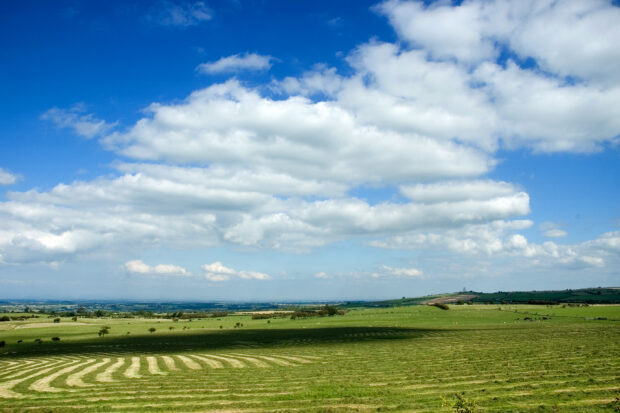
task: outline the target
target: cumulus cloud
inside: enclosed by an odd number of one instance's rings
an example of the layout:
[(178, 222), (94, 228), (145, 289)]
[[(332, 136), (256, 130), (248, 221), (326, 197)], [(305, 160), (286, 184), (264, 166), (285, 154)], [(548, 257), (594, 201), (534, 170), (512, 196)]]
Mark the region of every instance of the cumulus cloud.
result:
[(558, 238), (567, 236), (569, 234), (564, 230), (562, 229), (560, 225), (552, 222), (544, 222), (539, 226), (545, 237), (554, 238)]
[(246, 53), (242, 55), (238, 54), (220, 58), (218, 61), (203, 63), (197, 66), (197, 70), (202, 73), (208, 74), (231, 73), (243, 71), (261, 71), (271, 69), (273, 57), (269, 56), (261, 55), (254, 53)]
[(219, 282), (228, 281), (233, 278), (243, 279), (264, 280), (269, 280), (272, 278), (268, 275), (263, 273), (250, 271), (237, 271), (231, 268), (226, 267), (219, 261), (210, 264), (206, 264), (201, 267), (205, 270), (205, 278), (210, 281)]
[[(564, 0), (560, 1), (544, 0), (468, 1), (454, 7), (448, 2), (434, 2), (429, 5), (418, 2), (390, 0), (379, 5), (377, 9), (387, 16), (401, 38), (426, 59), (464, 70), (474, 68), (469, 82), (474, 89), (487, 95), (487, 105), (493, 109), (495, 121), (492, 135), (507, 142), (510, 146), (531, 146), (543, 152), (596, 150), (603, 141), (617, 141), (619, 129), (620, 76), (615, 68), (620, 64), (620, 53), (613, 39), (620, 37), (620, 27), (615, 23), (620, 17), (620, 9), (607, 0), (581, 1)], [(495, 61), (503, 50), (508, 50), (519, 60), (535, 59), (536, 67), (522, 68), (514, 61), (509, 61), (504, 67)]]
[(448, 2), (434, 2), (427, 5), (417, 1), (388, 0), (376, 8), (387, 16), (401, 38), (424, 50), (436, 59), (453, 59), (470, 64), (476, 64), (486, 60), (491, 60), (498, 56), (502, 47), (508, 48), (523, 59), (531, 57), (544, 69), (562, 76), (574, 76), (582, 79), (606, 84), (610, 82), (617, 83), (620, 77), (615, 69), (620, 63), (620, 53), (614, 40), (620, 37), (620, 29), (616, 23), (620, 17), (620, 9), (609, 0), (576, 1), (570, 0), (519, 0), (467, 1), (455, 7)]
[(384, 265), (379, 268), (379, 270), (372, 273), (370, 277), (377, 278), (424, 278), (424, 274), (421, 270), (414, 268), (397, 268)]
[(320, 94), (331, 97), (335, 96), (336, 92), (340, 91), (342, 87), (343, 78), (336, 73), (336, 68), (328, 67), (323, 64), (317, 64), (312, 70), (304, 72), (301, 77), (287, 77), (280, 81), (274, 81), (273, 87), (277, 91), (285, 94), (292, 95), (297, 94), (305, 96), (312, 96)]
[(17, 176), (2, 168), (0, 168), (0, 185), (10, 185), (16, 182), (17, 180)]
[[(351, 69), (342, 73), (321, 63), (300, 75), (253, 88), (233, 79), (194, 92), (181, 101), (152, 103), (141, 119), (124, 129), (111, 132), (112, 126), (77, 107), (66, 110), (53, 108), (42, 117), (87, 137), (99, 136), (106, 148), (126, 158), (113, 176), (58, 185), (52, 189), (10, 193), (0, 205), (0, 253), (7, 264), (35, 261), (55, 262), (77, 254), (134, 248), (232, 245), (302, 252), (333, 242), (358, 237), (378, 248), (435, 249), (473, 256), (509, 256), (576, 265), (605, 265), (617, 252), (612, 235), (582, 245), (534, 244), (518, 232), (533, 224), (522, 218), (530, 212), (529, 195), (516, 184), (488, 179), (498, 149), (526, 147), (545, 152), (597, 150), (620, 135), (620, 88), (615, 67), (617, 50), (608, 45), (616, 30), (602, 12), (618, 13), (607, 1), (469, 1), (460, 4), (389, 1), (378, 6), (395, 28), (400, 39), (394, 43), (374, 41), (359, 45), (345, 58)], [(211, 73), (269, 69), (272, 57), (247, 54), (230, 56), (201, 65), (198, 70)], [(204, 3), (164, 3), (169, 25), (189, 26), (212, 18)], [(370, 203), (349, 195), (363, 185), (398, 188), (403, 198)], [(205, 276), (215, 282), (258, 275), (209, 264)], [(537, 37), (546, 18), (562, 38)], [(571, 23), (588, 32), (565, 47)], [(506, 62), (495, 59), (504, 48), (515, 58)], [(595, 67), (588, 59), (610, 63)], [(544, 52), (557, 47), (559, 57)], [(530, 57), (536, 64), (521, 64)]]
[(593, 240), (571, 245), (562, 245), (549, 241), (539, 244), (530, 242), (525, 236), (517, 232), (532, 226), (532, 222), (528, 220), (505, 221), (499, 220), (491, 223), (467, 225), (458, 230), (449, 229), (431, 232), (417, 231), (404, 235), (397, 236), (371, 242), (374, 247), (394, 249), (448, 251), (464, 256), (482, 258), (486, 257), (515, 259), (521, 264), (525, 261), (530, 265), (540, 267), (575, 269), (594, 267), (601, 268), (612, 262), (620, 262), (620, 232), (612, 232), (604, 234)]
[(55, 107), (50, 109), (41, 115), (41, 119), (52, 121), (58, 128), (68, 128), (73, 130), (76, 134), (86, 138), (92, 138), (106, 134), (117, 124), (111, 124), (97, 118), (92, 114), (86, 113), (85, 105), (79, 104), (67, 109), (63, 109)]
[(154, 266), (150, 266), (146, 264), (140, 260), (133, 260), (125, 263), (124, 266), (127, 271), (131, 273), (141, 274), (156, 275), (184, 276), (188, 276), (190, 275), (183, 267), (169, 264), (159, 264)]
[(213, 17), (213, 12), (203, 1), (187, 2), (179, 2), (162, 0), (154, 6), (150, 14), (147, 16), (149, 20), (165, 26), (186, 27), (195, 26), (205, 21), (210, 21)]
[(176, 162), (205, 162), (247, 168), (263, 168), (305, 179), (329, 180), (351, 184), (360, 184), (366, 182), (393, 182), (444, 177), (461, 177), (474, 176), (488, 171), (492, 164), (486, 154), (472, 148), (408, 131), (403, 133), (360, 122), (357, 116), (333, 102), (314, 102), (303, 97), (295, 96), (282, 100), (272, 100), (262, 96), (256, 91), (243, 87), (236, 79), (192, 93), (183, 103), (172, 105), (153, 104), (150, 108), (152, 116), (141, 120), (126, 133), (114, 133), (103, 141), (110, 147), (129, 157), (146, 160), (170, 160)]
[(402, 194), (411, 199), (421, 202), (432, 202), (486, 199), (509, 196), (517, 192), (514, 185), (504, 182), (500, 182), (488, 180), (478, 180), (474, 181), (465, 181), (459, 182), (451, 181), (429, 184), (418, 184), (410, 186), (401, 186), (400, 190)]

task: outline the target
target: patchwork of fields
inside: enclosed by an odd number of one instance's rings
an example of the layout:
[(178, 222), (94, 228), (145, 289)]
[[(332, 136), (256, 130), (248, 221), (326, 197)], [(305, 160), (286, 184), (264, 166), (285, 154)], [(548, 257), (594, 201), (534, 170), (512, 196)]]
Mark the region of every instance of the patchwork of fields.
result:
[[(441, 399), (454, 400), (454, 393), (465, 392), (465, 397), (476, 402), (479, 411), (509, 412), (538, 411), (619, 411), (620, 402), (620, 306), (575, 308), (520, 306), (473, 306), (453, 306), (448, 311), (426, 306), (351, 311), (343, 316), (292, 320), (286, 319), (252, 320), (246, 315), (187, 322), (101, 319), (73, 325), (65, 319), (56, 327), (18, 328), (20, 323), (4, 324), (0, 336), (7, 344), (0, 353), (0, 411), (148, 411), (281, 412), (414, 411), (427, 412), (448, 411)], [(97, 337), (97, 329), (104, 324), (111, 327), (109, 336)], [(50, 342), (52, 336), (61, 336), (61, 342)], [(157, 327), (156, 333), (147, 333), (150, 326)], [(41, 338), (43, 343), (35, 345), (34, 338)], [(241, 321), (243, 328), (231, 327)]]

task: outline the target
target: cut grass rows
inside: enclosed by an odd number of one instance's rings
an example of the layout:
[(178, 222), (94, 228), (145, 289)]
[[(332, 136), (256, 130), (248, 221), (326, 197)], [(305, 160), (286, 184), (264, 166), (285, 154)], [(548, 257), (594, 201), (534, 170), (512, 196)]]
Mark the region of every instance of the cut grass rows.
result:
[[(0, 380), (0, 398), (23, 398), (24, 394), (13, 391), (14, 387), (31, 379), (37, 378), (28, 387), (30, 391), (49, 393), (53, 393), (65, 391), (75, 391), (75, 387), (95, 387), (95, 382), (104, 383), (110, 383), (122, 378), (113, 378), (124, 365), (129, 365), (121, 374), (126, 379), (139, 379), (148, 374), (153, 375), (167, 375), (169, 371), (161, 371), (158, 359), (161, 359), (161, 366), (165, 368), (170, 367), (170, 372), (179, 370), (175, 362), (175, 358), (189, 370), (201, 370), (205, 368), (243, 368), (252, 367), (267, 368), (273, 365), (259, 359), (260, 358), (271, 361), (275, 366), (296, 366), (291, 360), (298, 360), (297, 363), (310, 363), (307, 359), (289, 356), (289, 360), (277, 357), (261, 356), (255, 357), (238, 355), (188, 354), (189, 355), (131, 357), (126, 358), (118, 357), (114, 363), (109, 356), (100, 360), (93, 358), (79, 360), (64, 358), (45, 358), (33, 363), (24, 363), (29, 367), (6, 375)], [(56, 387), (51, 384), (57, 381), (65, 381)], [(85, 378), (92, 376), (93, 382), (84, 382)]]
[[(338, 331), (325, 331), (325, 339), (318, 333), (298, 332), (305, 339), (293, 340), (283, 334), (270, 343), (217, 342), (217, 335), (204, 335), (204, 349), (173, 352), (143, 345), (144, 351), (124, 351), (125, 347), (89, 347), (97, 352), (83, 351), (71, 358), (58, 354), (12, 358), (0, 366), (0, 386), (15, 378), (24, 379), (5, 389), (23, 397), (0, 399), (0, 409), (66, 411), (157, 411), (296, 412), (335, 412), (360, 411), (441, 412), (442, 399), (464, 391), (467, 397), (476, 400), (481, 412), (613, 411), (615, 399), (620, 393), (620, 323), (564, 322), (532, 323), (509, 326), (491, 322), (486, 325), (456, 329), (446, 325), (441, 329), (392, 334), (393, 329), (353, 333), (349, 329), (338, 336)], [(57, 391), (37, 391), (30, 388), (40, 380)], [(360, 334), (353, 341), (345, 335)], [(23, 363), (23, 373), (14, 364)], [(264, 339), (249, 332), (244, 335)], [(248, 345), (242, 351), (238, 344)], [(460, 314), (446, 314), (453, 318)]]

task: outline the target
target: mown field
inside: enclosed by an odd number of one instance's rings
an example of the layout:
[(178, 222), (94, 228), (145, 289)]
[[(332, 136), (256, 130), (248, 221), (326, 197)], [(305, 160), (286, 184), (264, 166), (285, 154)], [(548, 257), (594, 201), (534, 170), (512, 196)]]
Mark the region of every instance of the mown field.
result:
[[(62, 319), (59, 324), (43, 318), (0, 323), (0, 340), (7, 343), (0, 351), (0, 411), (107, 411), (130, 412), (134, 411), (293, 412), (427, 412), (452, 411), (449, 405), (461, 391), (466, 399), (475, 402), (480, 412), (620, 412), (620, 306), (573, 307), (512, 305), (463, 305), (444, 310), (428, 305), (379, 309), (354, 309), (342, 316), (299, 319), (252, 320), (248, 314), (188, 321), (125, 319)], [(110, 327), (110, 333), (100, 338), (97, 333), (104, 324)]]

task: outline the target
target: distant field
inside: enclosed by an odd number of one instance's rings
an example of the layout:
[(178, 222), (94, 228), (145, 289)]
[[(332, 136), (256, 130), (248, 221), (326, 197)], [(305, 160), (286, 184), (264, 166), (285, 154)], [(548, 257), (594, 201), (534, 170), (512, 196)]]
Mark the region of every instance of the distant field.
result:
[[(51, 318), (0, 323), (0, 340), (7, 343), (0, 351), (0, 411), (107, 411), (130, 412), (134, 411), (293, 412), (425, 412), (452, 411), (441, 400), (455, 401), (454, 393), (465, 392), (466, 399), (475, 401), (480, 412), (618, 412), (620, 405), (620, 306), (571, 307), (522, 305), (451, 305), (447, 311), (429, 305), (373, 309), (354, 309), (342, 316), (301, 319), (252, 320), (250, 314), (188, 321), (133, 319), (64, 319), (60, 322), (25, 328), (29, 323), (51, 323)], [(110, 326), (110, 333), (100, 338), (97, 333), (103, 325)]]

